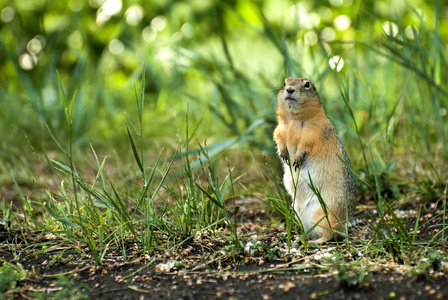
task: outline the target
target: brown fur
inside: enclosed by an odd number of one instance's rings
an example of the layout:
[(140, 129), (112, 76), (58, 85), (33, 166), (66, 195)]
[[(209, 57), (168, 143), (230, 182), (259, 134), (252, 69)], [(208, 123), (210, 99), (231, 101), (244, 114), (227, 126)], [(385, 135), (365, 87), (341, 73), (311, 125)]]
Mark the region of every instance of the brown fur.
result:
[[(333, 125), (327, 117), (321, 104), (317, 90), (312, 82), (304, 78), (286, 78), (284, 87), (278, 93), (277, 126), (274, 132), (274, 138), (278, 147), (278, 152), (283, 161), (285, 173), (284, 179), (285, 185), (295, 202), (295, 209), (298, 215), (305, 220), (304, 224), (305, 230), (322, 219), (310, 235), (317, 238), (316, 243), (322, 243), (339, 237), (328, 228), (340, 231), (342, 227), (342, 222), (351, 214), (355, 201), (355, 191), (353, 175), (340, 158), (349, 164), (347, 156), (337, 136)], [(319, 188), (324, 201), (327, 207), (328, 213), (326, 217), (322, 208), (316, 205), (317, 198), (310, 191), (309, 187), (308, 176), (311, 176), (312, 181)], [(299, 175), (297, 189), (291, 185), (296, 180)], [(307, 173), (302, 175), (302, 170)], [(289, 156), (290, 166), (288, 163)]]

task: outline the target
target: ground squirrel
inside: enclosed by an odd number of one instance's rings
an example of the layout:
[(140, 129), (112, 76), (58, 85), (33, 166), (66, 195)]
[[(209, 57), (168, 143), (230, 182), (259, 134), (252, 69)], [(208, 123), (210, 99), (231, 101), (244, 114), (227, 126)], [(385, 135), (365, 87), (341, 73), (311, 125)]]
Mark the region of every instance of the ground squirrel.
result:
[[(327, 227), (341, 232), (345, 220), (351, 216), (356, 200), (356, 192), (353, 175), (348, 167), (350, 163), (346, 153), (336, 134), (335, 128), (325, 113), (315, 86), (310, 80), (303, 78), (286, 78), (284, 87), (278, 92), (277, 126), (274, 132), (274, 139), (277, 144), (279, 156), (282, 160), (284, 168), (284, 185), (294, 201), (294, 208), (301, 221), (305, 231), (309, 230), (315, 223), (320, 222), (311, 232), (309, 237), (315, 239), (312, 243), (320, 244), (340, 237)], [(310, 177), (312, 184), (320, 193), (326, 205), (327, 217), (317, 197), (312, 191)]]

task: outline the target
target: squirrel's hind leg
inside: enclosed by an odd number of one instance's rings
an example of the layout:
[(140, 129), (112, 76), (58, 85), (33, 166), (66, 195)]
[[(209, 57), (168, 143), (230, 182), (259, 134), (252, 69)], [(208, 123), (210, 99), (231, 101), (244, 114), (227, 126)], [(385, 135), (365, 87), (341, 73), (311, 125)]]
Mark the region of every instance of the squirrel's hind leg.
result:
[(309, 243), (314, 244), (318, 244), (318, 245), (334, 240), (338, 240), (342, 237), (334, 231), (339, 231), (342, 227), (339, 220), (329, 211), (327, 217), (321, 207), (319, 207), (315, 213), (312, 220), (313, 224), (320, 222), (314, 229), (314, 236), (318, 236), (319, 238), (309, 241)]

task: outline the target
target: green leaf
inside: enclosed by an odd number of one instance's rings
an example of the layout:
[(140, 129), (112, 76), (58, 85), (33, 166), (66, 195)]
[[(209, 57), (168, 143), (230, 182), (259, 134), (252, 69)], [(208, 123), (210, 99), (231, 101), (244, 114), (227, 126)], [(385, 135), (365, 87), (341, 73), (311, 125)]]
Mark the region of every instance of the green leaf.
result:
[(64, 105), (64, 109), (66, 117), (68, 124), (72, 123), (71, 122), (71, 114), (68, 103), (67, 98), (62, 82), (60, 75), (58, 71), (56, 71), (57, 73), (58, 80), (62, 97), (62, 98)]
[(68, 220), (68, 219), (59, 215), (47, 204), (45, 204), (46, 209), (47, 209), (51, 216), (57, 220), (58, 221), (68, 226), (73, 227), (79, 228), (82, 227), (77, 224)]
[(142, 174), (144, 174), (144, 169), (139, 156), (137, 152), (137, 150), (134, 142), (128, 127), (126, 127), (128, 135), (131, 145), (132, 150), (136, 161)]

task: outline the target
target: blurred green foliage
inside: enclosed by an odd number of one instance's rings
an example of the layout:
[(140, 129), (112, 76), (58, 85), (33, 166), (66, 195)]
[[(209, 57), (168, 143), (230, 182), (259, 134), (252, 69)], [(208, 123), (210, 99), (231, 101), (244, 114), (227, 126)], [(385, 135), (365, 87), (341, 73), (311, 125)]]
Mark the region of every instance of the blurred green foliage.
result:
[(344, 92), (352, 106), (361, 142), (371, 143), (388, 164), (395, 153), (404, 153), (409, 150), (422, 151), (424, 156), (438, 150), (446, 135), (448, 26), (448, 5), (442, 1), (367, 1), (345, 0), (315, 1), (269, 1), (257, 0), (209, 1), (203, 0), (181, 1), (158, 0), (154, 1), (92, 0), (47, 1), (43, 0), (11, 1), (0, 0), (0, 113), (2, 148), (25, 145), (24, 132), (36, 146), (49, 139), (45, 124), (63, 140), (68, 134), (56, 71), (60, 73), (73, 113), (73, 134), (76, 146), (91, 143), (123, 145), (126, 139), (124, 111), (132, 118), (136, 115), (134, 89), (138, 90), (143, 64), (146, 65), (146, 100), (145, 117), (148, 137), (174, 145), (184, 136), (186, 106), (190, 105), (190, 124), (200, 124), (198, 134), (202, 140), (208, 137), (212, 155), (235, 145), (250, 145), (274, 153), (271, 131), (275, 125), (275, 92), (287, 76), (308, 77), (317, 84), (328, 113), (338, 129), (340, 137), (350, 146), (348, 151), (357, 166), (362, 166), (355, 125), (342, 100)]

